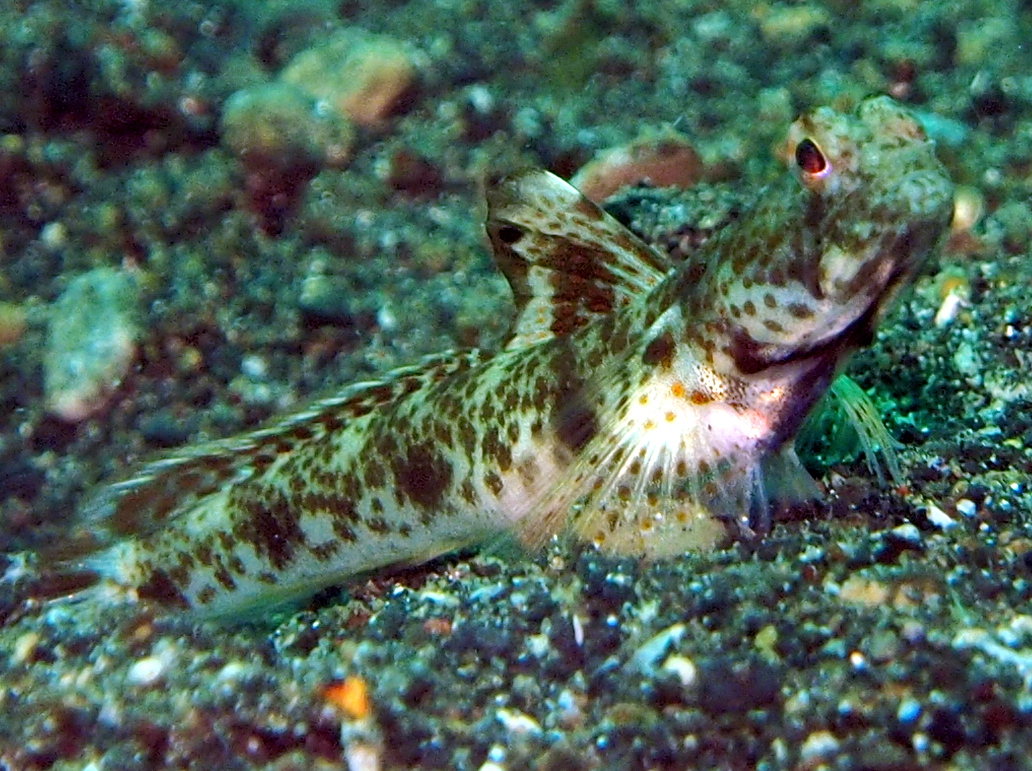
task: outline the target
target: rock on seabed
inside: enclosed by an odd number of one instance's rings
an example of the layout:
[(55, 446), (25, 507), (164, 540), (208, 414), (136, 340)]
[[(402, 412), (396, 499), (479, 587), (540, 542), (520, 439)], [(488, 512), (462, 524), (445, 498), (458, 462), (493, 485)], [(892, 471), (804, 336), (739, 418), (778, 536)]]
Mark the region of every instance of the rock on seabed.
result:
[(316, 100), (296, 85), (279, 81), (257, 85), (235, 92), (227, 101), (223, 110), (221, 126), (223, 144), (249, 168), (272, 169), (282, 172), (299, 169), (316, 168), (325, 165), (335, 168), (343, 168), (351, 158), (354, 131), (347, 118), (331, 111), (322, 115), (317, 108)]
[(418, 76), (415, 60), (407, 46), (389, 36), (373, 35), (354, 29), (345, 29), (294, 57), (280, 75), (280, 80), (297, 86), (359, 125), (368, 128), (376, 128), (399, 109), (406, 97), (415, 88)]
[(102, 408), (127, 372), (135, 353), (138, 329), (134, 317), (138, 299), (136, 282), (126, 273), (112, 268), (96, 268), (72, 280), (53, 306), (43, 358), (46, 405), (48, 410), (63, 419), (72, 422), (83, 420)]

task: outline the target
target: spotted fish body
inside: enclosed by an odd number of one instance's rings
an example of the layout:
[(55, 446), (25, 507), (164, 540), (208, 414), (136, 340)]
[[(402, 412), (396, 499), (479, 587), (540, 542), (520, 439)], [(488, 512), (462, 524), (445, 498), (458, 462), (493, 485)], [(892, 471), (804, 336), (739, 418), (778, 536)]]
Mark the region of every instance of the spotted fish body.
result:
[(886, 97), (865, 101), (854, 118), (823, 108), (793, 124), (788, 143), (794, 172), (758, 195), (756, 204), (679, 266), (655, 252), (565, 183), (544, 171), (526, 171), (489, 188), (487, 231), (497, 260), (513, 288), (518, 314), (512, 340), (499, 354), (448, 353), (391, 374), (384, 382), (359, 384), (257, 432), (186, 450), (144, 468), (133, 478), (108, 488), (87, 505), (87, 514), (105, 525), (115, 541), (83, 564), (139, 600), (207, 615), (230, 614), (305, 594), (363, 571), (422, 560), (511, 531), (532, 545), (567, 529), (609, 551), (656, 558), (711, 546), (726, 537), (763, 529), (770, 488), (799, 489), (807, 480), (790, 447), (795, 431), (852, 351), (868, 342), (892, 295), (910, 280), (949, 223), (953, 189), (922, 130), (909, 114)]

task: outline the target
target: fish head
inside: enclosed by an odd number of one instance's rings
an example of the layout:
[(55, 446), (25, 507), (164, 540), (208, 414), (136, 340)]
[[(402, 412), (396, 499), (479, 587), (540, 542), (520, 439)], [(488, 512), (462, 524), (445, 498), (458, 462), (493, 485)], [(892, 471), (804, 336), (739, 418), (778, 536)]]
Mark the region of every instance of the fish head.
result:
[(935, 155), (933, 143), (912, 114), (885, 96), (864, 101), (854, 117), (824, 107), (794, 122), (788, 134), (789, 157), (803, 191), (805, 227), (810, 243), (802, 255), (810, 267), (807, 285), (814, 297), (840, 309), (853, 308), (859, 313), (872, 304), (883, 308), (899, 286), (909, 283), (948, 226), (953, 212), (953, 184)]
[(722, 281), (737, 340), (736, 358), (744, 370), (754, 371), (789, 361), (817, 357), (840, 363), (851, 350), (870, 342), (874, 329), (900, 288), (910, 284), (946, 229), (952, 216), (954, 185), (936, 157), (933, 144), (913, 114), (886, 96), (864, 101), (853, 116), (822, 107), (796, 121), (789, 130), (786, 151), (793, 174), (781, 186), (768, 189), (767, 214), (756, 219), (766, 231), (747, 234), (752, 247), (731, 248), (741, 256), (724, 263)]

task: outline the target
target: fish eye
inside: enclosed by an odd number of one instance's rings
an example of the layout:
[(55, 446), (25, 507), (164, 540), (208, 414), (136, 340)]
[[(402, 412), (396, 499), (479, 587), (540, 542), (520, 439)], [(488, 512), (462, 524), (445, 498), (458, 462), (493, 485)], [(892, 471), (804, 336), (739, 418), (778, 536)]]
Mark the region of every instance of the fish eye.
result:
[(818, 146), (810, 138), (804, 138), (797, 146), (795, 152), (795, 159), (798, 167), (804, 172), (812, 176), (822, 175), (829, 167), (827, 160)]

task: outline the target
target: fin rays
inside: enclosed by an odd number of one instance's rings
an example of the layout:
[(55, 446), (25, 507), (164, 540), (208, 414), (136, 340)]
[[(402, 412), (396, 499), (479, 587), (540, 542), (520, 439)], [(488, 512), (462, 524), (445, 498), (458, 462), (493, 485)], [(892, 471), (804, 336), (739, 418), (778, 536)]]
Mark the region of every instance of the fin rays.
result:
[[(768, 506), (760, 454), (740, 448), (730, 453), (722, 452), (711, 429), (688, 404), (676, 405), (654, 389), (622, 398), (615, 374), (627, 366), (628, 358), (641, 353), (635, 349), (609, 365), (589, 393), (578, 395), (578, 400), (596, 405), (602, 430), (577, 454), (568, 467), (538, 486), (528, 514), (519, 525), (520, 539), (533, 547), (566, 529), (606, 551), (649, 558), (659, 558), (712, 547), (730, 534), (750, 536), (767, 526)], [(645, 396), (653, 401), (645, 406), (638, 402)]]
[(509, 349), (568, 334), (650, 292), (671, 268), (668, 261), (562, 179), (543, 170), (526, 170), (502, 179), (487, 191), (488, 213), (486, 228), (497, 263), (510, 284), (518, 310)]

